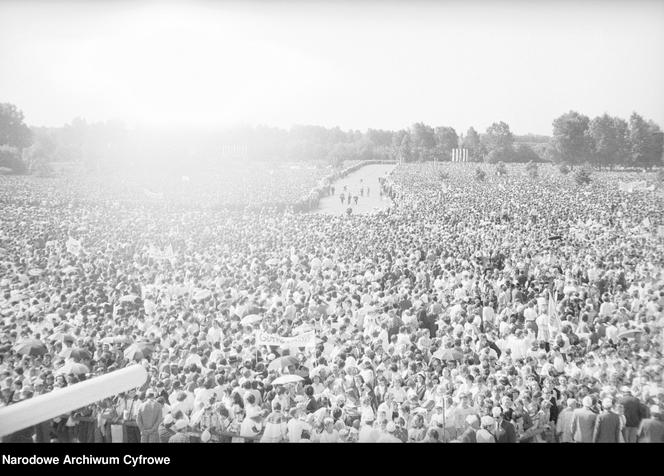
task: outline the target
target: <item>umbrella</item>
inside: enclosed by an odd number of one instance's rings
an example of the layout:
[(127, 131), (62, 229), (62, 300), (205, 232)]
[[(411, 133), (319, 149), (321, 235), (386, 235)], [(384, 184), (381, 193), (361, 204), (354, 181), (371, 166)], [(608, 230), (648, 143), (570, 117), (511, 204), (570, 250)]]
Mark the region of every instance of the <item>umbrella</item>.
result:
[(454, 349), (444, 349), (433, 354), (433, 357), (439, 358), (440, 360), (447, 361), (459, 361), (463, 360), (463, 355), (461, 352)]
[(55, 375), (81, 374), (85, 374), (90, 372), (89, 368), (85, 365), (80, 363), (75, 362), (72, 360), (68, 360), (65, 364), (54, 372)]
[(562, 236), (560, 235), (553, 235), (555, 236), (551, 236), (547, 239), (554, 241), (552, 240), (558, 240), (562, 239)]
[(630, 329), (625, 331), (621, 332), (616, 336), (619, 338), (624, 338), (635, 337), (637, 333), (638, 334), (641, 334), (645, 332), (641, 329)]
[(257, 322), (260, 322), (263, 318), (263, 317), (257, 314), (250, 314), (241, 319), (241, 324), (246, 326), (247, 325), (251, 325)]
[(50, 339), (53, 340), (59, 340), (63, 342), (74, 342), (75, 338), (70, 334), (69, 334), (62, 332), (56, 332), (56, 333), (52, 335)]
[(38, 268), (32, 268), (34, 269), (30, 269), (28, 272), (29, 275), (34, 277), (39, 276), (43, 273), (43, 270), (42, 270)]
[(91, 360), (91, 357), (92, 358), (90, 354), (87, 350), (79, 348), (74, 348), (70, 353), (70, 358), (81, 360)]
[(289, 366), (297, 364), (298, 360), (293, 356), (288, 356), (280, 357), (271, 362), (268, 366), (268, 370), (280, 370)]
[(119, 302), (123, 303), (126, 302), (133, 302), (139, 297), (133, 294), (128, 294), (130, 295), (122, 296), (119, 300)]
[(266, 264), (269, 266), (275, 266), (279, 264), (279, 260), (275, 258), (270, 258), (272, 259), (268, 259), (265, 263)]
[(14, 351), (20, 354), (33, 356), (42, 355), (47, 352), (46, 346), (40, 341), (35, 339), (30, 339), (16, 344), (13, 348)]
[(303, 378), (297, 375), (283, 375), (272, 381), (272, 385), (282, 385), (291, 383), (295, 383), (299, 382), (303, 380)]
[(148, 342), (138, 342), (129, 346), (124, 352), (124, 356), (129, 360), (134, 360), (137, 353), (141, 353), (142, 356), (145, 357), (149, 356), (154, 350), (152, 345)]

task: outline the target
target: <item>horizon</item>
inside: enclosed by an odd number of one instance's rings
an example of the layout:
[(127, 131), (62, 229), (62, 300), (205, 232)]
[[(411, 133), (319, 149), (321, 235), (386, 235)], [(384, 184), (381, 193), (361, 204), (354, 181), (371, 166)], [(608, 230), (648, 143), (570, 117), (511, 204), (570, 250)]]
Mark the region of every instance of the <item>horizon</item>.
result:
[(248, 3), (116, 2), (5, 2), (0, 5), (0, 56), (9, 74), (0, 75), (1, 100), (11, 102), (24, 112), (26, 123), (36, 127), (61, 127), (78, 117), (90, 123), (120, 121), (129, 129), (210, 131), (260, 125), (288, 130), (297, 125), (314, 125), (345, 130), (403, 130), (417, 122), (453, 128), (463, 134), (472, 126), (481, 133), (494, 122), (506, 121), (515, 135), (551, 135), (553, 119), (573, 109), (592, 118), (607, 113), (628, 119), (633, 111), (664, 125), (664, 67), (664, 1), (547, 3), (532, 5), (516, 0), (490, 3), (478, 1), (402, 4), (302, 2)]

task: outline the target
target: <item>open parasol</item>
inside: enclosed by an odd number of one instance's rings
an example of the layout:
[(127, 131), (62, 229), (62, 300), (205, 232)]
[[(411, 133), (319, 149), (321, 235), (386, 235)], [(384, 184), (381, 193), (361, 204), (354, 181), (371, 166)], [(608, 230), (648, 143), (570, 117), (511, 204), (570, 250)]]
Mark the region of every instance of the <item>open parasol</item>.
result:
[(81, 374), (85, 374), (90, 372), (89, 368), (85, 365), (80, 363), (75, 362), (72, 360), (68, 360), (65, 364), (54, 372), (55, 375)]
[(36, 356), (45, 354), (47, 351), (45, 344), (40, 341), (36, 339), (29, 339), (18, 343), (14, 345), (13, 350), (19, 354), (23, 355)]
[(304, 379), (300, 376), (296, 375), (283, 375), (272, 381), (272, 385), (282, 385), (286, 384), (295, 383), (302, 381)]

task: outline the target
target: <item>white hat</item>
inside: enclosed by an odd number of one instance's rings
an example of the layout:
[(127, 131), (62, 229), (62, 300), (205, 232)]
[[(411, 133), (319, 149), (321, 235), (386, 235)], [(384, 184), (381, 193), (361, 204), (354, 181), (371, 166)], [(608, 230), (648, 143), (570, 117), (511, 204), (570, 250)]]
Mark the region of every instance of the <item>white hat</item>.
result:
[(593, 399), (589, 396), (585, 396), (582, 401), (582, 405), (585, 407), (591, 407), (593, 404)]
[(396, 431), (396, 425), (394, 424), (395, 423), (391, 421), (387, 423), (386, 429), (388, 433), (392, 433)]
[(654, 415), (659, 414), (661, 413), (659, 405), (654, 405), (649, 408), (651, 414)]
[(484, 426), (490, 426), (494, 424), (495, 422), (494, 418), (490, 416), (486, 415), (481, 418), (481, 425)]
[(164, 417), (163, 422), (164, 425), (168, 425), (174, 422), (174, 417), (170, 414), (169, 414)]
[(502, 412), (502, 408), (497, 406), (492, 408), (492, 415), (494, 418), (498, 418), (501, 416)]
[(201, 442), (205, 443), (209, 441), (211, 439), (211, 435), (209, 431), (210, 430), (205, 429), (201, 434), (200, 438)]
[(607, 397), (602, 400), (602, 406), (607, 409), (612, 407), (613, 406), (613, 402), (612, 398), (608, 397)]
[(178, 431), (184, 429), (188, 426), (186, 421), (182, 419), (180, 419), (175, 422), (175, 426), (174, 427), (176, 431)]
[(478, 419), (476, 415), (467, 415), (465, 419), (465, 420), (468, 425), (472, 425), (473, 423), (477, 422)]

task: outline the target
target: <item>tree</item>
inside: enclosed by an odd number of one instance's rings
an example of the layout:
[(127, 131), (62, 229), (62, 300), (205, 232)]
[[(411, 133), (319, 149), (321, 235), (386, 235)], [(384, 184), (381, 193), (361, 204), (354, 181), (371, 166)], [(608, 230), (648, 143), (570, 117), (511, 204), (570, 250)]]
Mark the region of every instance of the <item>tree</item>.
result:
[(629, 125), (629, 130), (631, 150), (632, 165), (646, 169), (650, 169), (654, 166), (662, 163), (662, 149), (664, 138), (658, 125), (652, 121), (646, 122), (638, 113), (634, 113), (630, 116)]
[(607, 113), (590, 121), (588, 131), (590, 138), (589, 144), (591, 148), (590, 156), (597, 167), (600, 168), (603, 166), (612, 167), (621, 161), (625, 156), (628, 144), (627, 128), (627, 124), (623, 119), (610, 117)]
[(415, 123), (411, 129), (412, 149), (417, 160), (428, 160), (433, 158), (434, 148), (436, 144), (434, 129), (431, 127), (423, 123)]
[(513, 161), (522, 163), (533, 162), (539, 162), (542, 160), (539, 156), (529, 145), (525, 144), (519, 144), (516, 148), (512, 154)]
[(32, 142), (32, 134), (29, 128), (24, 122), (24, 115), (15, 105), (7, 103), (0, 103), (0, 145), (10, 146), (18, 150), (20, 155), (22, 149), (30, 146)]
[(509, 157), (512, 158), (514, 138), (507, 123), (501, 121), (497, 123), (493, 123), (487, 130), (482, 139), (482, 141), (488, 153), (495, 151), (501, 159), (498, 160), (504, 160)]
[(582, 163), (588, 156), (591, 148), (589, 137), (587, 133), (589, 125), (589, 118), (574, 111), (571, 111), (562, 115), (553, 121), (553, 144), (562, 159), (572, 165)]
[(470, 127), (467, 132), (463, 139), (462, 147), (468, 149), (469, 156), (470, 160), (479, 161), (483, 158), (484, 153), (479, 134), (477, 132), (473, 127)]
[(406, 133), (400, 143), (398, 156), (400, 161), (405, 162), (411, 162), (413, 159), (412, 143), (411, 139), (410, 134)]
[(436, 127), (435, 129), (436, 155), (443, 160), (451, 160), (451, 150), (459, 147), (458, 136), (455, 130), (451, 127)]

